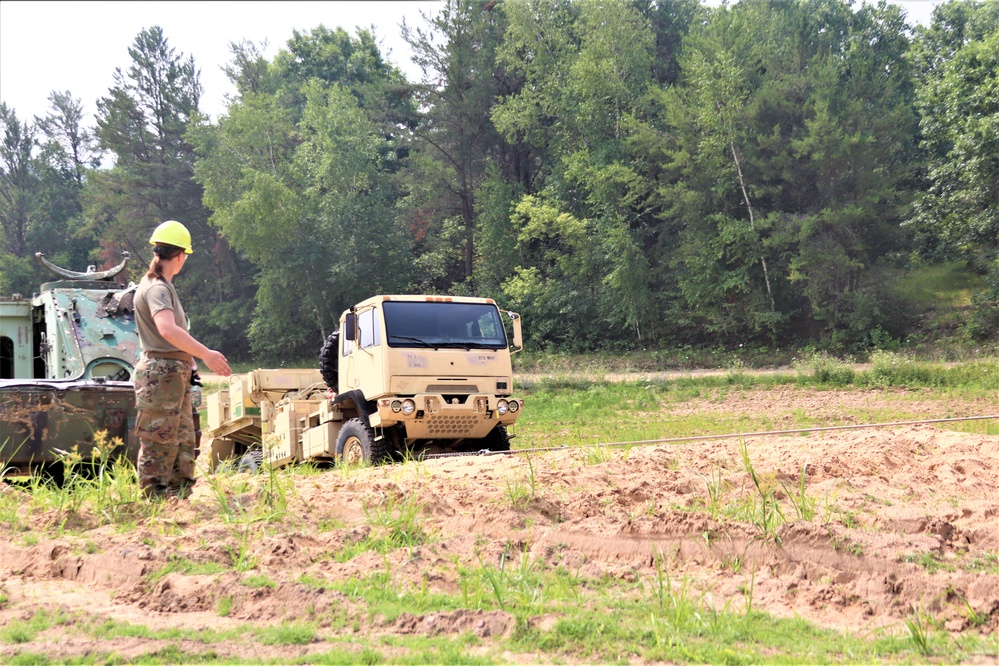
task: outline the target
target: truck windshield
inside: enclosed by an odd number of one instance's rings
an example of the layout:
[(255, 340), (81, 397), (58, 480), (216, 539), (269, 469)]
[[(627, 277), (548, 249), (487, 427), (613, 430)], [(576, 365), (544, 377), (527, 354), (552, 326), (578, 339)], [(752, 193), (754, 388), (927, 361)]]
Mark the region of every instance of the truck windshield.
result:
[(387, 338), (390, 347), (447, 347), (473, 349), (498, 349), (507, 347), (506, 333), (497, 307), (491, 304), (387, 301), (383, 304)]

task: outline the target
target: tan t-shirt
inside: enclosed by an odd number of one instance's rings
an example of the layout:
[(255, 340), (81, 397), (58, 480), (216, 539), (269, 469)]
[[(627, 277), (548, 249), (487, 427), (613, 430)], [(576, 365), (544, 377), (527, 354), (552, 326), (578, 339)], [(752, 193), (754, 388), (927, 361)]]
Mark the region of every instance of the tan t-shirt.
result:
[(188, 322), (175, 289), (171, 282), (144, 276), (140, 282), (134, 298), (134, 309), (140, 346), (144, 352), (177, 352), (182, 351), (160, 335), (154, 320), (155, 314), (162, 310), (172, 310), (176, 324), (187, 331)]

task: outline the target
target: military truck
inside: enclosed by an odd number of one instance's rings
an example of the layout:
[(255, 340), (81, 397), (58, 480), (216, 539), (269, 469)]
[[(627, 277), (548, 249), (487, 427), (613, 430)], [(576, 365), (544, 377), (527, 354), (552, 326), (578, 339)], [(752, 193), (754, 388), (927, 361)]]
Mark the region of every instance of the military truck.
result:
[(135, 284), (124, 286), (112, 281), (128, 263), (127, 252), (119, 265), (102, 272), (92, 266), (85, 272), (75, 272), (53, 265), (39, 252), (35, 258), (60, 279), (42, 284), (40, 292), (29, 299), (18, 294), (0, 298), (0, 475), (28, 474), (40, 468), (61, 477), (60, 451), (78, 450), (87, 460), (93, 448), (95, 431), (106, 430), (110, 439), (120, 438), (122, 444), (111, 455), (137, 459), (138, 443), (134, 436), (135, 403), (132, 375), (140, 353), (132, 305)]
[[(378, 295), (357, 304), (341, 314), (338, 330), (328, 337), (319, 352), (319, 369), (262, 369), (231, 377), (220, 391), (208, 397), (206, 435), (212, 469), (227, 461), (239, 461), (242, 467), (252, 469), (262, 463), (277, 466), (308, 460), (341, 460), (347, 464), (374, 463), (434, 453), (510, 450), (510, 435), (507, 428), (515, 423), (525, 402), (513, 394), (511, 354), (523, 348), (521, 318), (514, 312), (502, 313), (492, 299), (465, 297)], [(509, 321), (514, 341), (510, 345), (503, 317)]]

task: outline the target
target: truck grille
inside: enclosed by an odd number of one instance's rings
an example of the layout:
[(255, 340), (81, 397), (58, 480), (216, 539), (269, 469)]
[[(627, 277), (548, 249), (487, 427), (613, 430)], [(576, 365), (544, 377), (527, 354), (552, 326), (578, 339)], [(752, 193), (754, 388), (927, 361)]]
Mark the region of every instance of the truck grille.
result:
[(427, 421), (427, 426), (429, 433), (433, 436), (459, 436), (468, 434), (476, 425), (480, 418), (474, 415), (433, 415)]
[(469, 394), (478, 392), (478, 387), (474, 385), (444, 384), (427, 385), (426, 391), (432, 393), (465, 393)]

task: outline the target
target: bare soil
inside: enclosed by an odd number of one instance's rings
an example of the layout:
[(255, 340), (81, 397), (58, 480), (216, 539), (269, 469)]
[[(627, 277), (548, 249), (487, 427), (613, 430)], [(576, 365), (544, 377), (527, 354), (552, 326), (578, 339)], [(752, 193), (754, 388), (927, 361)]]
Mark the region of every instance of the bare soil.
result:
[[(720, 511), (758, 498), (737, 439), (633, 447), (604, 454), (590, 448), (521, 455), (448, 459), (296, 477), (288, 518), (259, 531), (248, 544), (258, 563), (252, 572), (203, 575), (168, 574), (151, 583), (148, 576), (176, 558), (230, 565), (235, 541), (209, 483), (200, 481), (189, 501), (169, 500), (160, 517), (124, 533), (110, 525), (89, 529), (83, 516), (76, 535), (55, 536), (51, 514), (30, 517), (38, 542), (5, 529), (0, 542), (0, 589), (9, 599), (0, 606), (0, 625), (32, 617), (40, 608), (100, 623), (109, 620), (156, 629), (267, 627), (283, 622), (316, 622), (318, 638), (306, 646), (266, 645), (248, 638), (204, 644), (185, 639), (96, 638), (70, 623), (48, 629), (30, 644), (0, 644), (0, 663), (22, 651), (41, 652), (54, 661), (110, 652), (131, 659), (175, 644), (187, 653), (260, 659), (302, 657), (348, 644), (367, 645), (380, 635), (478, 635), (487, 651), (514, 632), (515, 617), (497, 609), (405, 614), (391, 620), (368, 613), (362, 602), (319, 584), (361, 578), (389, 567), (399, 589), (429, 589), (460, 596), (457, 566), (498, 565), (504, 554), (525, 552), (548, 565), (570, 567), (584, 578), (612, 577), (626, 581), (655, 576), (656, 551), (664, 554), (673, 580), (692, 580), (708, 605), (739, 610), (747, 601), (746, 586), (752, 586), (752, 608), (780, 617), (801, 617), (820, 626), (863, 635), (880, 628), (901, 626), (916, 607), (933, 616), (947, 632), (989, 635), (999, 630), (999, 437), (958, 433), (927, 425), (790, 436), (757, 436), (744, 441), (757, 477), (780, 498), (787, 521), (768, 536), (756, 521), (723, 516)], [(330, 558), (371, 533), (370, 507), (403, 502), (414, 496), (421, 506), (419, 520), (429, 542), (414, 549), (398, 548), (384, 555), (368, 551), (340, 564)], [(678, 403), (676, 409), (766, 410), (789, 401), (809, 402), (805, 409), (841, 410), (879, 398), (866, 391), (787, 394), (734, 392), (723, 400)], [(815, 514), (809, 521), (795, 517), (789, 495), (803, 471)], [(515, 655), (498, 649), (492, 656), (513, 661), (550, 661), (555, 655)], [(988, 412), (988, 404), (954, 405), (952, 414)], [(719, 513), (709, 511), (711, 484), (722, 490)], [(275, 586), (252, 587), (247, 575), (265, 575)], [(219, 599), (231, 598), (231, 613), (219, 616)], [(227, 500), (247, 504), (259, 499), (249, 492)], [(555, 619), (538, 616), (531, 623), (544, 629)]]

